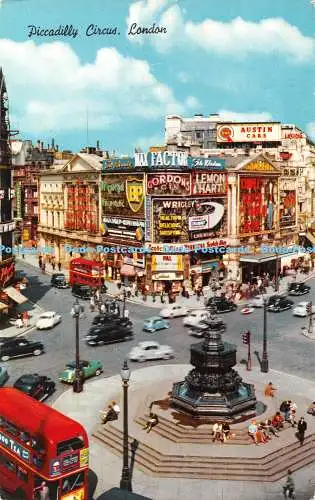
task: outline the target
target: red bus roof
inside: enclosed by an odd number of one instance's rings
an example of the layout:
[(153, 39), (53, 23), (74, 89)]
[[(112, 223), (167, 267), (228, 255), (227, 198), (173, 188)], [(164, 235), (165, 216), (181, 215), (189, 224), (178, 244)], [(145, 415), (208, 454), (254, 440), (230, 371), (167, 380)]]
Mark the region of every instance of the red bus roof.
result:
[(80, 264), (85, 265), (91, 267), (104, 267), (104, 264), (101, 262), (93, 260), (90, 260), (82, 258), (75, 258), (70, 261), (70, 264)]
[(42, 436), (51, 444), (63, 441), (81, 435), (87, 442), (87, 435), (83, 426), (75, 421), (49, 406), (36, 400), (16, 389), (12, 387), (0, 388), (0, 416), (6, 419), (13, 424), (34, 436)]

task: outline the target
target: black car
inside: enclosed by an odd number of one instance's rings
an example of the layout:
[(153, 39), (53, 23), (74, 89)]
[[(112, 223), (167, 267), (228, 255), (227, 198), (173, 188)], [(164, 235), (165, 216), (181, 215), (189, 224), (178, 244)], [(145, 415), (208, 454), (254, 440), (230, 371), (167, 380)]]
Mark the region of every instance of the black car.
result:
[(278, 299), (274, 301), (271, 305), (268, 305), (267, 310), (271, 312), (281, 312), (292, 308), (294, 302), (286, 297), (279, 297)]
[(69, 286), (66, 280), (66, 276), (62, 273), (56, 273), (52, 275), (51, 280), (51, 285), (57, 288), (69, 288)]
[(209, 299), (205, 302), (206, 307), (210, 307), (214, 306), (215, 312), (217, 313), (221, 313), (234, 311), (237, 309), (237, 305), (233, 302), (223, 297), (214, 297)]
[(92, 323), (94, 325), (120, 325), (128, 327), (132, 327), (132, 323), (128, 318), (120, 317), (115, 315), (111, 315), (101, 314), (95, 316)]
[(306, 294), (310, 292), (311, 288), (310, 286), (302, 282), (295, 282), (289, 284), (288, 291), (289, 295), (298, 296)]
[(42, 376), (36, 373), (34, 374), (27, 374), (20, 377), (14, 384), (15, 388), (32, 397), (37, 400), (42, 401), (55, 392), (55, 382), (50, 378), (46, 376)]
[(84, 299), (90, 299), (92, 296), (92, 289), (88, 285), (74, 284), (72, 286), (72, 294), (77, 297)]
[(204, 324), (205, 325), (200, 324), (197, 326), (193, 326), (189, 329), (189, 333), (190, 335), (198, 338), (202, 338), (203, 337), (205, 332), (209, 327), (208, 325)]
[(0, 360), (5, 362), (12, 358), (19, 357), (29, 356), (33, 355), (36, 356), (41, 355), (44, 351), (44, 345), (40, 342), (35, 342), (27, 340), (21, 337), (21, 338), (6, 341), (0, 344)]
[(128, 326), (120, 325), (100, 325), (92, 327), (88, 333), (85, 337), (87, 344), (92, 346), (101, 345), (118, 342), (129, 340), (131, 340), (133, 337), (132, 327)]

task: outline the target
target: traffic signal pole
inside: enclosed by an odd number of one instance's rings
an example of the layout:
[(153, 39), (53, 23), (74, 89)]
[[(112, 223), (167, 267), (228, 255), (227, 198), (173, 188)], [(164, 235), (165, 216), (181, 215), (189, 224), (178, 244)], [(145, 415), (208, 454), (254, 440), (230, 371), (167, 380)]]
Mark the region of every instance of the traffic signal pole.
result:
[(242, 335), (242, 341), (244, 345), (247, 345), (248, 349), (247, 368), (248, 372), (252, 370), (251, 351), (251, 333), (248, 329), (248, 331), (245, 331)]
[(313, 333), (313, 324), (312, 307), (312, 302), (309, 302), (307, 306), (307, 310), (309, 317), (309, 324), (308, 333)]

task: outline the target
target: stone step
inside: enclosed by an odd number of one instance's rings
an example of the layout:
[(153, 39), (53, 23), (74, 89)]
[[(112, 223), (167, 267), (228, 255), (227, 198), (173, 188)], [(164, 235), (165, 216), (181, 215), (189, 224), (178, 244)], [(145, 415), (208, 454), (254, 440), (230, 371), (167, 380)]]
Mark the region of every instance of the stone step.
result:
[[(256, 459), (237, 457), (226, 458), (220, 457), (204, 457), (163, 455), (145, 444), (140, 442), (136, 452), (135, 462), (140, 469), (151, 475), (165, 477), (177, 477), (233, 480), (262, 481), (275, 481), (285, 476), (289, 467), (296, 470), (314, 461), (314, 436), (309, 436), (302, 447), (297, 442), (273, 453), (274, 457), (271, 461), (269, 456)], [(112, 426), (112, 428), (99, 429), (94, 433), (95, 437), (103, 442), (116, 454), (122, 455), (122, 433)]]

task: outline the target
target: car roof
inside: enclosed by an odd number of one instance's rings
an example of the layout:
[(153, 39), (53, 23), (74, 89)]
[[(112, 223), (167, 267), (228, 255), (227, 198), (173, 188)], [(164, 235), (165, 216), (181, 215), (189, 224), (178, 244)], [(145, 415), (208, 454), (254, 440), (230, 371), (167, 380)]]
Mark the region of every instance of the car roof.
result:
[(304, 302), (300, 302), (296, 305), (298, 306), (302, 306), (300, 307), (304, 306), (303, 307), (308, 305), (310, 303), (306, 301), (302, 301)]
[(143, 341), (138, 344), (139, 347), (143, 348), (151, 346), (160, 346), (160, 344), (158, 342), (154, 341)]
[(160, 320), (164, 319), (160, 316), (155, 316), (148, 318), (144, 321), (148, 322), (149, 321)]
[(21, 376), (16, 382), (21, 382), (29, 384), (36, 382), (37, 382), (40, 377), (40, 375), (35, 373), (36, 374), (26, 374)]
[(43, 316), (46, 315), (44, 316), (48, 315), (46, 316), (50, 315), (54, 315), (57, 313), (54, 311), (48, 311), (41, 313), (40, 317), (41, 316)]

